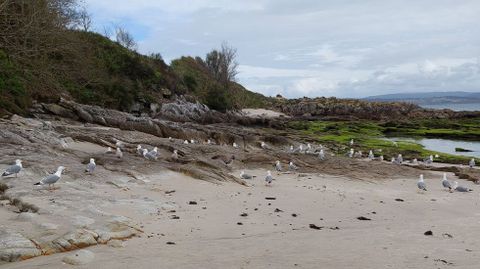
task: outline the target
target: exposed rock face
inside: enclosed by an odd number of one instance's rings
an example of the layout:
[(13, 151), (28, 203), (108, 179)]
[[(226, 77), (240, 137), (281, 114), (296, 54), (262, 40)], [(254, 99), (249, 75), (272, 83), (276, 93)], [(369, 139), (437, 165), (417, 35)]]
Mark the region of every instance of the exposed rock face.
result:
[(17, 232), (8, 229), (0, 228), (0, 260), (10, 262), (28, 259), (33, 257), (40, 256), (42, 253), (33, 242), (25, 237), (21, 234)]
[(207, 113), (215, 113), (206, 106), (198, 102), (194, 103), (187, 102), (186, 100), (181, 99), (177, 99), (175, 102), (163, 104), (160, 111), (160, 115), (164, 118), (176, 121), (198, 121), (202, 119)]

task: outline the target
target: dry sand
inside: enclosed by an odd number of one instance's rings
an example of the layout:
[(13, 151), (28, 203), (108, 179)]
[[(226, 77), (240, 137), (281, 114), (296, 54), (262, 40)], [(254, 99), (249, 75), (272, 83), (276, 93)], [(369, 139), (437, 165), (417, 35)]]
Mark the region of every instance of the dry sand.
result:
[[(234, 183), (213, 184), (168, 171), (145, 176), (143, 184), (130, 184), (128, 191), (120, 191), (114, 188), (104, 189), (107, 200), (115, 193), (117, 203), (105, 204), (102, 210), (130, 217), (138, 222), (146, 232), (142, 236), (125, 241), (125, 247), (119, 248), (103, 245), (87, 248), (96, 255), (92, 262), (74, 268), (101, 268), (105, 269), (140, 268), (477, 268), (480, 261), (480, 213), (478, 209), (478, 189), (470, 182), (458, 181), (476, 190), (472, 193), (449, 193), (441, 189), (441, 175), (433, 173), (426, 178), (428, 192), (424, 194), (417, 193), (416, 178), (364, 181), (318, 174), (274, 174), (273, 186), (264, 186), (264, 169), (246, 171), (256, 176), (247, 187)], [(62, 253), (4, 265), (0, 268), (70, 268), (61, 259), (72, 253)], [(310, 223), (323, 228), (319, 230), (310, 228)], [(431, 230), (434, 236), (424, 236), (426, 230)], [(357, 220), (361, 215), (372, 220)], [(197, 205), (189, 205), (189, 201), (196, 201)], [(168, 195), (164, 191), (176, 190)], [(265, 197), (276, 197), (267, 201)], [(137, 203), (143, 199), (146, 203)], [(171, 219), (175, 215), (180, 219)]]

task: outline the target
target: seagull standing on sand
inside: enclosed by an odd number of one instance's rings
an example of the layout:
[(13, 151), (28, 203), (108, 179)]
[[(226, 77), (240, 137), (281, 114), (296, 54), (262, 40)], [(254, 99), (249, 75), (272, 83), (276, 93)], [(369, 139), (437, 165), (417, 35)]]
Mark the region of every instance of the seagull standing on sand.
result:
[(355, 149), (351, 148), (348, 156), (351, 158), (355, 157), (354, 156), (354, 150)]
[(472, 158), (469, 163), (469, 167), (472, 168), (474, 168), (476, 164), (475, 165), (475, 160), (476, 159)]
[(141, 157), (143, 155), (143, 151), (141, 145), (138, 145), (136, 151), (137, 149), (137, 155), (138, 153)]
[(275, 166), (276, 171), (282, 171), (282, 167), (280, 162), (281, 161), (277, 160)]
[(424, 181), (423, 174), (421, 174), (420, 177), (419, 182), (418, 180), (417, 186), (419, 190), (427, 191), (425, 182)]
[(372, 150), (370, 150), (369, 153), (368, 157), (371, 161), (372, 160), (374, 159), (374, 155)]
[(294, 171), (298, 169), (298, 167), (291, 161), (289, 164), (289, 169), (290, 171)]
[(89, 164), (87, 164), (85, 173), (86, 172), (90, 174), (92, 174), (94, 171), (96, 167), (95, 161), (94, 158), (90, 158), (90, 160)]
[(272, 184), (271, 183), (273, 180), (273, 178), (271, 174), (271, 171), (267, 171), (267, 176), (265, 177), (266, 185)]
[(49, 189), (52, 185), (54, 188), (54, 185), (61, 177), (62, 172), (65, 168), (63, 166), (59, 166), (54, 174), (49, 175), (33, 185), (49, 185)]
[(455, 181), (454, 184), (453, 189), (459, 192), (469, 192), (473, 191), (473, 190), (463, 186), (459, 186), (457, 181)]
[(116, 157), (120, 159), (123, 158), (123, 153), (119, 147), (116, 148), (116, 154), (115, 152)]
[(447, 189), (452, 190), (452, 187), (450, 182), (448, 181), (446, 173), (443, 173), (442, 186), (445, 188), (449, 188)]
[(251, 179), (254, 178), (250, 175), (245, 173), (246, 172), (242, 170), (240, 174), (240, 178), (245, 179)]
[(17, 177), (19, 172), (23, 169), (22, 162), (20, 159), (16, 159), (18, 160), (15, 160), (15, 164), (11, 166), (10, 166), (2, 173), (2, 177), (5, 177), (10, 175), (15, 174), (15, 177)]

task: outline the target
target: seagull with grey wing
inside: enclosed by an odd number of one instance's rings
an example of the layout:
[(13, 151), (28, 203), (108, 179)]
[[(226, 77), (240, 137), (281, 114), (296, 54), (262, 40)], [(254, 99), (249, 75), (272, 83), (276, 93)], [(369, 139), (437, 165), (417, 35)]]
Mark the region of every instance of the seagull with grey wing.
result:
[(242, 170), (240, 174), (240, 178), (245, 179), (251, 179), (254, 177), (250, 175), (245, 173), (246, 172)]
[(153, 160), (157, 160), (158, 156), (158, 149), (157, 147), (153, 147), (155, 148), (151, 151), (149, 153), (147, 149), (145, 149), (143, 150), (143, 154), (146, 159)]
[(54, 188), (54, 184), (61, 178), (61, 175), (64, 169), (66, 169), (62, 166), (60, 166), (56, 169), (58, 170), (53, 174), (47, 176), (38, 182), (33, 185), (48, 185), (49, 187), (49, 188), (53, 186)]
[(277, 160), (275, 166), (276, 171), (282, 171), (282, 166), (279, 160)]
[(141, 156), (143, 156), (143, 150), (141, 145), (138, 145), (136, 149), (137, 150), (137, 154)]
[(476, 164), (475, 165), (475, 160), (473, 157), (469, 162), (469, 166), (470, 168), (474, 168)]
[(291, 160), (289, 163), (289, 170), (292, 171), (298, 170), (298, 168)]
[(273, 179), (272, 174), (271, 176), (271, 171), (267, 171), (267, 176), (265, 177), (266, 185), (268, 185), (272, 183)]
[(20, 159), (16, 159), (18, 160), (15, 160), (15, 164), (10, 166), (2, 173), (2, 177), (10, 176), (11, 175), (15, 174), (15, 177), (18, 177), (18, 172), (19, 174), (23, 167), (22, 165), (22, 161)]
[(120, 159), (123, 158), (123, 153), (120, 148), (121, 147), (117, 147), (116, 149), (115, 156)]
[(354, 156), (354, 150), (355, 149), (351, 148), (349, 153), (348, 156), (349, 158), (353, 158)]
[(454, 181), (454, 184), (453, 188), (455, 191), (462, 192), (469, 192), (473, 191), (473, 190), (463, 186), (459, 186), (457, 181)]
[(178, 151), (175, 149), (173, 152), (171, 157), (174, 161), (178, 161), (179, 156), (178, 155)]
[(323, 149), (321, 149), (318, 155), (320, 160), (324, 160), (325, 158), (325, 154)]
[(237, 144), (238, 143), (233, 142), (233, 148), (238, 149), (239, 148)]
[(96, 164), (94, 158), (90, 158), (90, 162), (87, 165), (85, 173), (86, 172), (90, 174), (94, 174), (93, 173), (96, 167)]
[(448, 181), (446, 173), (443, 173), (442, 185), (444, 188), (448, 188), (451, 192), (452, 189), (452, 186), (450, 182), (451, 181)]
[(372, 160), (374, 159), (374, 155), (372, 150), (370, 150), (369, 153), (368, 157), (371, 161)]
[(425, 185), (423, 174), (421, 174), (420, 177), (419, 181), (417, 182), (417, 186), (419, 190), (427, 191), (426, 184)]

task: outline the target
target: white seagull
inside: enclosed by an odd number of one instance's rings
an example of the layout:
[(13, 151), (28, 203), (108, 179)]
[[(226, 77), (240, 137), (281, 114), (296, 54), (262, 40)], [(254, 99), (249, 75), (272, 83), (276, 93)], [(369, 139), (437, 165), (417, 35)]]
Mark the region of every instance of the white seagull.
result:
[(452, 190), (452, 187), (450, 182), (448, 181), (446, 173), (443, 173), (442, 186), (445, 188), (449, 188), (447, 189)]
[(324, 160), (325, 158), (324, 150), (322, 148), (319, 153), (319, 158), (320, 160)]
[(143, 155), (143, 151), (141, 145), (138, 145), (136, 149), (137, 151), (137, 155), (138, 153), (141, 157)]
[(351, 158), (355, 157), (354, 156), (354, 150), (355, 149), (351, 148), (349, 154), (347, 155)]
[(425, 182), (424, 181), (423, 174), (421, 174), (420, 177), (419, 181), (417, 182), (417, 186), (419, 190), (427, 191)]
[(240, 178), (245, 179), (251, 179), (254, 178), (250, 175), (245, 173), (246, 172), (242, 170), (240, 174)]
[(271, 171), (267, 171), (267, 175), (266, 175), (265, 179), (267, 186), (269, 183), (270, 185), (273, 180), (273, 178), (271, 174)]
[(15, 160), (15, 164), (10, 166), (2, 173), (2, 177), (5, 177), (10, 175), (15, 174), (15, 177), (17, 177), (19, 172), (23, 169), (22, 162), (20, 159), (16, 159), (18, 160)]
[(52, 185), (54, 188), (54, 185), (61, 177), (62, 172), (65, 168), (63, 166), (59, 166), (54, 174), (49, 175), (33, 185), (49, 185), (49, 189)]
[(290, 162), (289, 163), (289, 169), (290, 171), (294, 171), (298, 169), (298, 168), (292, 161)]
[(233, 148), (238, 149), (238, 145), (234, 142), (233, 143)]
[(115, 154), (117, 158), (121, 158), (119, 159), (123, 158), (123, 153), (119, 147), (117, 147), (116, 150)]
[(476, 164), (475, 165), (475, 160), (473, 157), (469, 162), (469, 166), (470, 168), (474, 168)]
[(176, 161), (177, 159), (178, 161), (178, 151), (176, 150), (174, 150), (172, 154), (171, 158)]
[(374, 155), (372, 150), (370, 150), (369, 153), (368, 157), (371, 161), (372, 160), (374, 159)]
[(275, 166), (276, 171), (282, 171), (282, 167), (280, 162), (281, 161), (277, 160)]
[(92, 174), (94, 171), (96, 167), (95, 161), (94, 158), (90, 158), (90, 162), (88, 163), (86, 167), (86, 171), (85, 172)]
[(457, 181), (455, 181), (454, 184), (453, 189), (459, 192), (469, 192), (473, 191), (473, 190), (463, 186), (459, 186)]
[(144, 157), (150, 160), (157, 160), (158, 156), (158, 149), (157, 147), (153, 147), (155, 148), (151, 151), (149, 153), (147, 149), (144, 149)]

